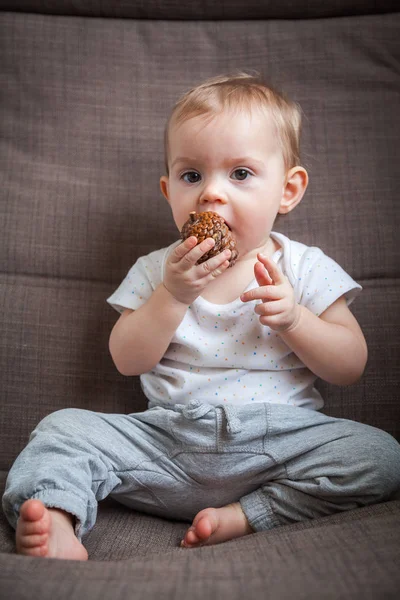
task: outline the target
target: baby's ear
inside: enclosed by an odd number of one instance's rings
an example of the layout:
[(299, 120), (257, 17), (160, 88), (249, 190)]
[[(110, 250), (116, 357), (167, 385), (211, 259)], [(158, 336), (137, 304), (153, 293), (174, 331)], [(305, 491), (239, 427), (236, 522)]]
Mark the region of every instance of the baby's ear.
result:
[(166, 176), (162, 176), (160, 179), (160, 188), (162, 193), (169, 203), (169, 178)]
[(292, 211), (300, 202), (305, 192), (308, 185), (308, 173), (302, 166), (295, 166), (287, 172), (286, 182), (283, 188), (281, 202), (279, 210), (279, 214), (286, 214)]

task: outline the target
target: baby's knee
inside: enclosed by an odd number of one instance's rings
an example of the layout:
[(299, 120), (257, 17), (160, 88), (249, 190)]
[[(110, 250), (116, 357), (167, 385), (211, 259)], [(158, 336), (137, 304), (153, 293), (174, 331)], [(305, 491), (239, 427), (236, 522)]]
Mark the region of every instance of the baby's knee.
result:
[(65, 433), (74, 430), (77, 426), (77, 424), (85, 420), (86, 416), (87, 410), (75, 408), (65, 408), (53, 412), (43, 418), (38, 424), (30, 437), (34, 437), (36, 433), (53, 432), (59, 431)]
[(365, 481), (369, 482), (370, 490), (368, 491), (380, 500), (388, 499), (394, 494), (400, 490), (400, 445), (393, 436), (386, 432), (377, 428), (369, 426), (362, 426), (353, 434), (352, 453), (352, 458), (355, 462), (359, 459), (360, 469), (359, 467), (360, 476), (365, 475)]
[(381, 446), (376, 448), (376, 452), (379, 456), (379, 464), (383, 473), (382, 480), (382, 484), (386, 489), (388, 496), (390, 496), (400, 490), (400, 445), (396, 439), (386, 432), (382, 431), (380, 437)]

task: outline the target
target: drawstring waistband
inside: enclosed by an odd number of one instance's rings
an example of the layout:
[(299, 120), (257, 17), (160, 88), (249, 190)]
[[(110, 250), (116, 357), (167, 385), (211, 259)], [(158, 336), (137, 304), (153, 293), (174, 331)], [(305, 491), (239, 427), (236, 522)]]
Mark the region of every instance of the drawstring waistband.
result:
[(242, 430), (240, 419), (238, 418), (236, 406), (232, 405), (222, 405), (221, 407), (225, 415), (227, 422), (227, 429), (228, 433), (234, 434), (238, 433)]
[(193, 420), (199, 419), (205, 415), (209, 412), (215, 408), (211, 405), (203, 404), (196, 400), (191, 400), (188, 405), (183, 406), (182, 410), (182, 414), (187, 418)]
[(228, 432), (233, 435), (240, 432), (242, 429), (242, 425), (238, 415), (236, 406), (232, 405), (222, 405), (218, 407), (212, 406), (214, 405), (203, 404), (196, 400), (191, 400), (188, 405), (182, 406), (182, 414), (187, 418), (193, 420), (199, 419), (210, 412), (211, 410), (222, 409), (226, 419), (227, 423), (226, 427)]

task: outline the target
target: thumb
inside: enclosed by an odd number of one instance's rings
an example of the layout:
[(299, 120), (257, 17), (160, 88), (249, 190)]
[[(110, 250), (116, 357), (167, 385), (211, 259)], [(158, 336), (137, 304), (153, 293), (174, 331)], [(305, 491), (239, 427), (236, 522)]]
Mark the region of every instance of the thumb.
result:
[(265, 267), (261, 262), (257, 262), (254, 267), (254, 271), (256, 279), (259, 285), (259, 286), (272, 285), (273, 281), (269, 275), (268, 271)]

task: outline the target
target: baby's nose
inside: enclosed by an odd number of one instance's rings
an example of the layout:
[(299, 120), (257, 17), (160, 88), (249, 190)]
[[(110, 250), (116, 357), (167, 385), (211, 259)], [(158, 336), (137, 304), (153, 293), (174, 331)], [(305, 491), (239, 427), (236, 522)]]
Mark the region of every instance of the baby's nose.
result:
[(215, 184), (211, 184), (206, 186), (203, 190), (200, 197), (200, 204), (211, 204), (215, 203), (220, 204), (226, 204), (228, 201), (227, 196), (225, 192), (222, 187)]

